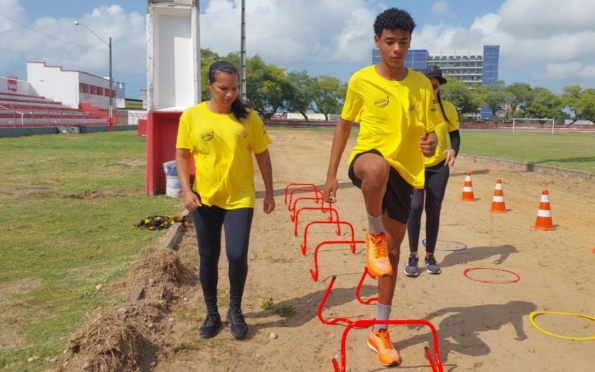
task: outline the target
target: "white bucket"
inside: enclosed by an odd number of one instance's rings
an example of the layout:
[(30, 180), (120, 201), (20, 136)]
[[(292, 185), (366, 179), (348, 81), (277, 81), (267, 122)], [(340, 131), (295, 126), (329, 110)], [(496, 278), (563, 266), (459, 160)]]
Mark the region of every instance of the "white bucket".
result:
[(179, 181), (177, 176), (167, 176), (166, 174), (166, 195), (167, 195), (173, 198), (179, 197), (182, 193), (181, 185)]

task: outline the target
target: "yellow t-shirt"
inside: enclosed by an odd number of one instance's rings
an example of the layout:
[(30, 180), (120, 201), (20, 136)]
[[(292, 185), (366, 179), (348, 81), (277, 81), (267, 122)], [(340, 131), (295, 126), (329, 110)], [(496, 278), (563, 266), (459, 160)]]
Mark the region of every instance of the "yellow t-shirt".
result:
[(249, 116), (242, 121), (238, 121), (233, 114), (217, 114), (210, 111), (203, 102), (184, 111), (180, 119), (177, 137), (176, 148), (188, 149), (194, 157), (196, 171), (193, 189), (200, 195), (202, 204), (209, 206), (217, 206), (224, 209), (253, 208), (255, 203), (254, 168), (252, 153), (258, 154), (264, 152), (271, 142), (261, 118), (253, 111), (249, 111)]
[(345, 120), (360, 123), (360, 129), (356, 144), (350, 156), (349, 163), (353, 160), (356, 154), (375, 149), (381, 153), (391, 166), (395, 168), (406, 182), (419, 189), (423, 188), (425, 180), (424, 171), (424, 157), (419, 148), (420, 136), (433, 131), (429, 117), (433, 99), (433, 91), (429, 79), (419, 72), (409, 69), (406, 77), (401, 81), (390, 81), (380, 76), (373, 65), (364, 68), (353, 74), (349, 81), (346, 97), (341, 116)]
[(435, 155), (431, 157), (425, 157), (425, 163), (426, 167), (435, 166), (447, 158), (441, 153), (450, 148), (450, 138), (448, 133), (459, 129), (459, 120), (457, 110), (453, 104), (443, 99), (441, 99), (445, 113), (449, 121), (446, 121), (443, 115), (438, 102), (433, 103), (431, 110), (430, 120), (433, 123), (434, 129), (438, 139)]

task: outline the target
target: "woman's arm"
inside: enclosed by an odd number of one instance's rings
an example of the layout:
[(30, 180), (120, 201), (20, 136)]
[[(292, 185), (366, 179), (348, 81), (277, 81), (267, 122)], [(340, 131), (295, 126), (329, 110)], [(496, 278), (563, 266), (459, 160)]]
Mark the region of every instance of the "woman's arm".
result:
[(274, 195), (273, 182), (272, 165), (268, 149), (265, 151), (255, 155), (258, 165), (260, 171), (262, 176), (265, 187), (264, 212), (268, 214), (274, 210), (275, 206)]
[(182, 193), (184, 198), (184, 204), (186, 208), (189, 212), (193, 212), (198, 208), (202, 206), (199, 199), (196, 194), (193, 193), (190, 183), (189, 170), (190, 150), (177, 148), (176, 151), (176, 167), (178, 175), (178, 179), (180, 183), (182, 189)]

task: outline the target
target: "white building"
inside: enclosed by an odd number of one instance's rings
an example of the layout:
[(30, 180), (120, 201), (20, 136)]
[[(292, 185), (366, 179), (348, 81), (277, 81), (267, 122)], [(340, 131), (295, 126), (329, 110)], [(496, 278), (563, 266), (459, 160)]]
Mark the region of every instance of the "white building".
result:
[[(72, 108), (80, 108), (80, 103), (85, 103), (90, 104), (104, 110), (109, 110), (109, 99), (110, 93), (109, 84), (109, 80), (101, 77), (84, 72), (64, 69), (60, 66), (50, 66), (43, 62), (31, 61), (27, 63), (27, 79), (31, 89), (29, 94), (43, 96), (48, 99), (60, 102), (63, 104)], [(110, 94), (114, 95), (113, 89)]]

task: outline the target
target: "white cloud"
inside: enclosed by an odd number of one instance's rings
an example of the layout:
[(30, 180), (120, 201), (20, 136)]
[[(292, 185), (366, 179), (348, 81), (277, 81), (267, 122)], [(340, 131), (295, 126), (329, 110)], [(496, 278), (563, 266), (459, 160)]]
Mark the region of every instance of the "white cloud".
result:
[[(595, 48), (593, 48), (595, 37), (595, 24), (592, 19), (595, 12), (595, 0), (570, 0), (563, 2), (551, 0), (536, 1), (530, 0), (505, 0), (498, 13), (492, 13), (477, 17), (468, 29), (449, 24), (425, 25), (413, 38), (414, 47), (419, 48), (448, 50), (480, 48), (484, 45), (494, 44), (500, 45), (501, 65), (506, 68), (517, 68), (532, 65), (543, 71), (533, 76), (563, 79), (574, 76), (591, 79), (595, 78), (590, 72), (592, 68), (587, 66), (588, 61), (595, 59)], [(579, 74), (565, 70), (560, 66), (567, 66), (574, 61), (583, 61), (585, 65)]]
[(432, 5), (431, 10), (433, 14), (441, 17), (452, 18), (455, 16), (451, 9), (450, 8), (447, 1), (441, 0), (443, 1), (438, 1)]
[[(542, 77), (564, 77), (572, 73), (562, 68), (572, 62), (582, 62), (580, 70), (583, 78), (592, 79), (595, 60), (595, 24), (592, 19), (595, 12), (595, 0), (505, 0), (498, 12), (478, 15), (469, 27), (463, 27), (444, 17), (440, 24), (419, 24), (412, 39), (414, 48), (451, 50), (464, 50), (481, 48), (484, 44), (500, 44), (502, 71), (531, 67)], [(251, 0), (247, 2), (247, 56), (258, 54), (268, 63), (297, 67), (309, 64), (330, 64), (336, 66), (352, 63), (361, 65), (370, 63), (373, 34), (372, 26), (377, 13), (387, 8), (384, 0)], [(75, 19), (46, 17), (30, 20), (20, 0), (0, 0), (0, 12), (37, 31), (71, 43), (65, 43), (42, 36), (0, 16), (0, 49), (11, 53), (0, 53), (0, 66), (13, 66), (22, 64), (27, 60), (47, 59), (48, 63), (86, 71), (107, 71), (107, 48), (92, 34), (83, 28), (74, 25)], [(145, 13), (127, 12), (117, 5), (95, 7), (77, 19), (105, 39), (113, 38), (115, 77), (120, 73), (145, 74), (146, 39)], [(209, 0), (201, 17), (201, 45), (223, 55), (240, 49), (240, 0)], [(447, 1), (434, 1), (432, 8), (433, 13), (445, 15), (452, 12)]]
[[(246, 3), (246, 15), (247, 51), (248, 55), (259, 54), (267, 63), (281, 64), (298, 64), (307, 61), (356, 61), (369, 60), (373, 37), (372, 26), (376, 15), (363, 0), (303, 0), (299, 1), (281, 0), (252, 0)], [(220, 54), (239, 51), (240, 23), (240, 14), (239, 1), (223, 0), (211, 0), (201, 18), (201, 42), (203, 47), (207, 47)]]
[[(21, 5), (19, 0), (0, 0), (0, 11), (5, 15), (18, 22), (27, 22), (25, 11)], [(4, 32), (10, 29), (10, 21), (3, 17), (1, 17), (2, 21), (0, 24), (0, 32)]]
[(581, 62), (569, 62), (565, 63), (549, 63), (545, 66), (545, 70), (543, 72), (534, 74), (534, 77), (545, 80), (568, 79), (578, 78), (579, 79), (595, 79), (595, 64), (587, 65)]
[[(11, 53), (0, 53), (0, 65), (23, 64), (28, 60), (47, 60), (48, 64), (63, 66), (70, 69), (79, 69), (85, 71), (104, 70), (107, 77), (109, 60), (108, 47), (84, 27), (74, 25), (75, 19), (43, 17), (29, 22), (18, 0), (0, 0), (0, 12), (30, 28), (28, 29), (3, 17), (0, 28), (0, 50), (9, 50)], [(137, 12), (126, 13), (119, 5), (97, 7), (90, 13), (86, 13), (76, 20), (88, 27), (107, 43), (111, 35), (113, 46), (113, 63), (115, 71), (125, 73), (145, 72), (146, 38), (145, 17)]]
[(508, 0), (502, 6), (499, 13), (502, 18), (501, 27), (502, 31), (524, 38), (537, 39), (546, 39), (559, 34), (571, 34), (594, 30), (593, 16), (595, 11), (595, 2), (591, 0), (538, 0)]

